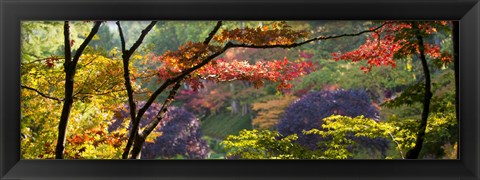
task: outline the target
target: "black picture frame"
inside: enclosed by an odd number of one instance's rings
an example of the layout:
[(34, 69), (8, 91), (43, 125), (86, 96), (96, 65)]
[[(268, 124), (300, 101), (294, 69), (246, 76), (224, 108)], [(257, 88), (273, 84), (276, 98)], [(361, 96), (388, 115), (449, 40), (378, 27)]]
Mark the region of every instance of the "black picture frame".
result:
[[(479, 124), (480, 98), (479, 64), (480, 58), (480, 0), (355, 0), (176, 0), (64, 0), (0, 0), (1, 21), (0, 82), (0, 179), (440, 179), (471, 180), (480, 178), (480, 128)], [(295, 161), (275, 160), (238, 160), (234, 161), (218, 160), (181, 161), (165, 160), (20, 160), (20, 110), (20, 21), (25, 20), (151, 20), (149, 19), (170, 20), (300, 20), (416, 20), (458, 20), (460, 24), (460, 47), (459, 86), (460, 142), (460, 160), (331, 160), (315, 161), (299, 160)]]

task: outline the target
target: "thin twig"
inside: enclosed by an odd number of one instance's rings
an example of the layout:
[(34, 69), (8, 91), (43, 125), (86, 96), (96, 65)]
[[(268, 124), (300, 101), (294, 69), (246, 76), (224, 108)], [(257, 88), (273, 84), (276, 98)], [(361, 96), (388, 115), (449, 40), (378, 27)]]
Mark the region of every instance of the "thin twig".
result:
[(177, 92), (177, 91), (181, 86), (181, 82), (183, 81), (179, 80), (181, 81), (177, 81), (175, 85), (172, 88), (169, 94), (169, 95), (164, 102), (160, 110), (157, 114), (157, 115), (153, 121), (147, 125), (146, 126), (141, 134), (138, 134), (143, 138), (144, 138), (150, 134), (162, 119), (164, 114), (167, 112), (167, 109), (171, 103), (175, 100), (175, 96)]
[(38, 94), (43, 97), (54, 100), (58, 101), (62, 101), (64, 100), (54, 97), (53, 97), (43, 93), (40, 91), (34, 88), (28, 86), (22, 85), (21, 84), (21, 88), (22, 88), (36, 92)]
[(396, 144), (399, 152), (403, 160), (404, 159), (405, 159), (403, 151), (402, 152), (401, 147), (399, 143), (397, 142), (399, 141), (396, 141), (394, 136), (389, 132), (388, 133), (392, 139)]

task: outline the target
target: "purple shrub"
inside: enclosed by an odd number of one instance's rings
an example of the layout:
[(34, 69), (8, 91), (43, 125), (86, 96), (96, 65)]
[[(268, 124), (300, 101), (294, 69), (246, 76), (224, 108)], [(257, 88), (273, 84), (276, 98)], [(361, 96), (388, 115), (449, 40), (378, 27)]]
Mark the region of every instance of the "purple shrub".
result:
[[(199, 119), (195, 117), (195, 115), (182, 108), (172, 106), (169, 107), (162, 120), (156, 127), (155, 132), (159, 132), (162, 134), (153, 141), (155, 142), (145, 142), (142, 150), (141, 157), (143, 159), (168, 158), (174, 158), (178, 156), (189, 159), (202, 159), (207, 158), (210, 150), (206, 141), (201, 139), (202, 135), (200, 128), (200, 123)], [(115, 130), (121, 127), (122, 122), (129, 119), (128, 105), (125, 105), (116, 113), (114, 121), (109, 127), (109, 131)], [(161, 107), (159, 104), (153, 103), (145, 113), (140, 123), (140, 127), (142, 128), (153, 120)], [(142, 107), (146, 102), (139, 102), (137, 106)], [(128, 129), (130, 130), (130, 125)]]
[[(302, 130), (320, 129), (323, 123), (323, 119), (332, 115), (340, 115), (354, 117), (362, 115), (368, 118), (377, 119), (379, 112), (371, 103), (368, 94), (362, 90), (350, 90), (336, 89), (338, 90), (329, 91), (311, 92), (292, 104), (286, 109), (277, 126), (277, 130), (283, 135), (297, 134), (299, 137), (296, 142), (312, 150), (322, 148), (319, 144), (323, 139), (317, 135), (303, 135)], [(352, 136), (346, 138), (349, 138), (356, 140), (361, 145), (377, 149), (384, 153), (388, 147), (388, 140), (381, 138), (372, 139), (359, 137), (359, 138)]]

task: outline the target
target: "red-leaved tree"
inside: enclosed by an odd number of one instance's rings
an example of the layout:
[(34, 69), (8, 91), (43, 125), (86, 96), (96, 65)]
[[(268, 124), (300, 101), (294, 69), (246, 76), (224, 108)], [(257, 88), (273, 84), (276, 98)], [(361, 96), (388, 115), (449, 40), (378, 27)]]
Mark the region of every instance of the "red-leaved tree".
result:
[[(120, 23), (117, 21), (122, 47), (125, 85), (128, 94), (132, 127), (122, 158), (139, 158), (141, 150), (147, 136), (152, 132), (162, 119), (169, 106), (175, 99), (176, 94), (182, 83), (186, 83), (194, 89), (201, 88), (203, 78), (217, 82), (240, 80), (248, 81), (259, 87), (266, 81), (278, 82), (277, 89), (287, 89), (291, 87), (289, 81), (312, 71), (312, 64), (307, 62), (292, 62), (286, 59), (267, 61), (260, 61), (254, 64), (239, 60), (228, 61), (218, 57), (229, 49), (236, 48), (256, 48), (260, 49), (273, 48), (294, 48), (311, 42), (349, 36), (357, 36), (365, 33), (374, 32), (384, 25), (357, 33), (309, 38), (308, 31), (294, 30), (285, 22), (275, 22), (262, 27), (252, 28), (221, 29), (222, 21), (218, 21), (209, 34), (203, 42), (187, 42), (174, 51), (168, 51), (159, 56), (152, 56), (152, 60), (162, 66), (156, 70), (160, 85), (149, 97), (145, 104), (137, 112), (129, 71), (129, 61), (132, 54), (142, 42), (144, 38), (157, 22), (153, 21), (144, 29), (138, 39), (130, 49), (126, 49), (125, 40)], [(139, 128), (139, 123), (145, 112), (152, 104), (160, 94), (167, 92), (167, 97), (154, 119), (142, 129)]]
[(366, 61), (368, 65), (360, 67), (365, 73), (369, 72), (373, 67), (380, 66), (390, 66), (395, 69), (397, 59), (398, 60), (411, 55), (417, 55), (421, 62), (425, 79), (425, 83), (423, 105), (420, 124), (418, 128), (415, 147), (407, 152), (406, 159), (417, 159), (422, 148), (425, 136), (425, 132), (430, 109), (430, 102), (432, 97), (430, 71), (427, 59), (434, 61), (438, 63), (447, 64), (452, 61), (451, 55), (447, 52), (442, 52), (438, 44), (427, 43), (426, 40), (440, 30), (449, 28), (447, 21), (416, 21), (402, 22), (398, 21), (396, 22), (384, 22), (384, 26), (371, 33), (365, 43), (353, 51), (341, 53), (333, 53), (332, 55), (336, 61), (341, 60), (347, 60), (355, 62), (362, 61)]

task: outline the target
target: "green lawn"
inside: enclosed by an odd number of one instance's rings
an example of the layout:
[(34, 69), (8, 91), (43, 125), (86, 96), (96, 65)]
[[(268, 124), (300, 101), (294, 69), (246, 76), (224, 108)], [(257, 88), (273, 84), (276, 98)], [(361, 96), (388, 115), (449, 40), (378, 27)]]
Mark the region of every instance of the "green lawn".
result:
[(233, 134), (238, 135), (238, 132), (243, 129), (252, 129), (251, 120), (250, 115), (240, 116), (242, 115), (232, 115), (229, 113), (225, 113), (223, 114), (218, 114), (209, 116), (203, 119), (202, 122), (201, 128), (204, 135), (221, 140), (225, 139), (226, 136)]

